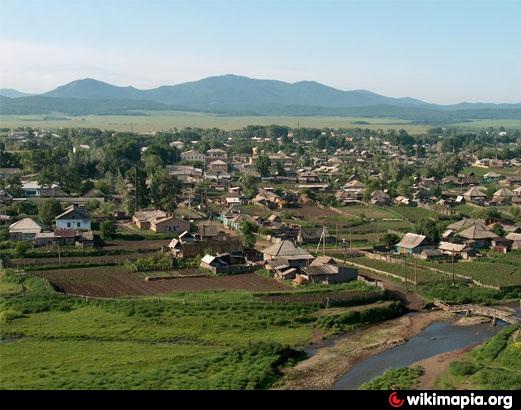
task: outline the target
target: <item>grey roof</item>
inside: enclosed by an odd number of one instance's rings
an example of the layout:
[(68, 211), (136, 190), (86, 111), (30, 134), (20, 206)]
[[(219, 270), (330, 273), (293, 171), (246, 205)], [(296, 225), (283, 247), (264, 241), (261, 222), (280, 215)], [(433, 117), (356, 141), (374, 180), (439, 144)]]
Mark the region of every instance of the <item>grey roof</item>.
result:
[(334, 265), (326, 264), (322, 265), (318, 265), (310, 266), (302, 268), (302, 272), (307, 275), (309, 276), (313, 276), (330, 275), (338, 274), (339, 270), (338, 266)]
[(447, 229), (451, 229), (455, 231), (460, 231), (474, 225), (480, 225), (485, 228), (486, 227), (486, 223), (484, 219), (483, 219), (462, 218), (461, 220), (447, 226)]
[(485, 195), (478, 187), (472, 187), (466, 191), (463, 195), (467, 197), (486, 197), (486, 193)]
[(40, 233), (42, 230), (42, 226), (30, 218), (24, 218), (14, 223), (9, 226), (9, 232), (12, 233), (16, 232), (23, 233)]
[(89, 219), (90, 217), (87, 209), (83, 207), (75, 205), (71, 205), (71, 206), (67, 208), (64, 212), (56, 216), (55, 220), (61, 219), (68, 216), (70, 217), (71, 215), (75, 214), (79, 217), (85, 219)]
[(284, 257), (292, 259), (313, 259), (312, 255), (304, 249), (299, 247), (296, 247), (292, 241), (286, 240), (281, 241), (281, 242), (274, 244), (267, 248), (262, 251), (262, 253), (272, 256), (280, 257)]
[(477, 240), (482, 239), (494, 239), (498, 237), (495, 233), (486, 229), (480, 225), (474, 225), (460, 232), (458, 235), (464, 238)]
[(412, 249), (418, 247), (426, 238), (426, 236), (412, 233), (407, 233), (397, 245), (396, 243), (396, 247), (400, 247), (408, 249)]

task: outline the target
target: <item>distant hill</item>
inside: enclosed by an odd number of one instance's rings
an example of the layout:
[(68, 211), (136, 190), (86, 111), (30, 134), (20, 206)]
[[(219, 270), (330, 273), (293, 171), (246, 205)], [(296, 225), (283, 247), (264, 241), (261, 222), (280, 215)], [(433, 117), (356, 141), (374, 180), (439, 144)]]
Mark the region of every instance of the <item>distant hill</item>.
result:
[(147, 115), (147, 111), (192, 111), (194, 110), (184, 107), (171, 106), (151, 101), (138, 100), (110, 99), (91, 99), (69, 98), (57, 98), (41, 96), (34, 96), (15, 98), (11, 98), (0, 96), (0, 114), (5, 115), (20, 115), (41, 114), (62, 113), (73, 116), (88, 115)]
[(120, 87), (89, 78), (74, 81), (38, 96), (26, 96), (0, 100), (0, 114), (37, 114), (53, 112), (63, 112), (71, 115), (102, 114), (142, 114), (151, 110), (169, 110), (198, 111), (229, 115), (269, 115), (324, 116), (329, 115), (371, 117), (391, 117), (423, 122), (451, 122), (472, 119), (505, 118), (521, 119), (521, 104), (462, 103), (453, 105), (438, 105), (407, 97), (403, 98), (386, 97), (366, 90), (343, 91), (312, 81), (303, 81), (292, 83), (274, 80), (262, 80), (234, 75), (223, 75), (175, 85), (143, 90), (132, 87)]
[(2, 96), (11, 98), (15, 98), (29, 96), (32, 94), (20, 92), (14, 89), (3, 88), (5, 89), (0, 89), (0, 96)]
[(384, 104), (403, 106), (429, 106), (430, 104), (410, 98), (393, 98), (384, 96), (364, 90), (342, 91), (311, 81), (303, 81), (295, 83), (290, 83), (273, 80), (262, 80), (233, 75), (223, 75), (171, 86), (162, 86), (154, 89), (144, 90), (139, 90), (133, 87), (119, 87), (92, 79), (77, 80), (48, 92), (42, 95), (49, 97), (69, 98), (108, 99), (137, 99), (154, 101), (166, 104), (173, 104), (196, 107), (202, 106), (237, 105), (266, 104), (289, 105), (303, 105), (333, 107), (354, 107)]

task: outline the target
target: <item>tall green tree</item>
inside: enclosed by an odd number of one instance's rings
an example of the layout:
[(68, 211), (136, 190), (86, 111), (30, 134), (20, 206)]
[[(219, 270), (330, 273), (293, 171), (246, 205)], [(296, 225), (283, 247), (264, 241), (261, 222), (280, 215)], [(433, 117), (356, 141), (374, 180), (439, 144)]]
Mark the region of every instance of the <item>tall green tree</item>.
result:
[(266, 177), (270, 175), (271, 161), (267, 155), (260, 155), (257, 159), (256, 164), (256, 168), (259, 173), (260, 173), (261, 177)]
[(60, 214), (63, 210), (61, 205), (59, 201), (55, 199), (50, 198), (42, 201), (38, 204), (38, 215), (41, 223), (47, 225), (51, 225), (55, 217)]

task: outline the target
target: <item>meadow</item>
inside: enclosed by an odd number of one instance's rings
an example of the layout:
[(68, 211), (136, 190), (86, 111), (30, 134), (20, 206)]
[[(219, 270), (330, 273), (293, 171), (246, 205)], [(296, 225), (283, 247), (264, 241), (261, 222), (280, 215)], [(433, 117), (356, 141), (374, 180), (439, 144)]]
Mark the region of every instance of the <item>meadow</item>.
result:
[(414, 124), (404, 120), (389, 118), (326, 117), (313, 117), (307, 116), (301, 117), (279, 116), (222, 116), (214, 114), (183, 112), (150, 112), (146, 115), (134, 116), (86, 116), (74, 117), (61, 115), (57, 116), (35, 115), (0, 115), (0, 128), (13, 128), (26, 126), (36, 128), (54, 129), (63, 127), (67, 128), (82, 127), (89, 128), (112, 129), (116, 131), (126, 131), (149, 132), (176, 128), (181, 129), (186, 127), (199, 128), (218, 128), (226, 130), (240, 129), (249, 125), (270, 125), (274, 124), (292, 127), (341, 128), (399, 129), (405, 129), (410, 132), (419, 133), (426, 131), (429, 127), (422, 124)]
[[(281, 377), (281, 368), (291, 365), (305, 356), (296, 346), (306, 345), (316, 331), (317, 321), (315, 314), (321, 310), (320, 303), (313, 301), (297, 303), (283, 297), (276, 301), (263, 300), (262, 296), (284, 294), (279, 293), (261, 294), (237, 291), (217, 291), (177, 293), (162, 297), (108, 300), (86, 300), (68, 297), (54, 292), (43, 279), (35, 277), (27, 278), (28, 293), (21, 294), (14, 275), (4, 275), (1, 281), (0, 326), (1, 332), (0, 355), (0, 389), (233, 389), (266, 388), (277, 384)], [(302, 291), (305, 295), (337, 289), (343, 292), (351, 292), (358, 297), (362, 292), (375, 290), (359, 282), (325, 288), (318, 286)], [(359, 315), (358, 320), (375, 321), (385, 318), (385, 312), (371, 312)], [(357, 318), (351, 318), (349, 324), (355, 324)], [(360, 299), (359, 304), (368, 303)]]

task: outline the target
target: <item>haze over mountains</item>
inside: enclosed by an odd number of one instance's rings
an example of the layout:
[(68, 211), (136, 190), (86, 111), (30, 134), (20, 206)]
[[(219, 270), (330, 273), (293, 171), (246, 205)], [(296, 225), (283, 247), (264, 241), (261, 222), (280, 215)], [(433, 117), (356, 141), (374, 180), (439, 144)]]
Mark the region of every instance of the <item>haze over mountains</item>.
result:
[(175, 85), (143, 90), (132, 87), (120, 87), (92, 79), (77, 80), (40, 95), (28, 96), (15, 90), (0, 89), (0, 114), (47, 114), (53, 112), (61, 112), (69, 115), (110, 114), (123, 114), (142, 115), (149, 111), (169, 111), (174, 110), (207, 112), (225, 115), (331, 115), (371, 117), (393, 117), (419, 121), (441, 122), (483, 118), (508, 118), (521, 119), (521, 104), (462, 103), (453, 105), (436, 105), (412, 98), (395, 98), (383, 96), (366, 90), (343, 91), (311, 81), (291, 83), (273, 80), (262, 80), (233, 75), (223, 75)]

